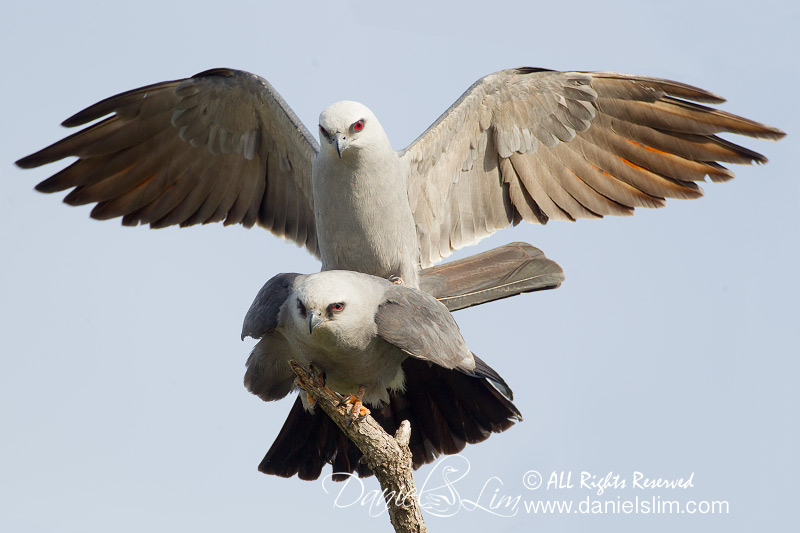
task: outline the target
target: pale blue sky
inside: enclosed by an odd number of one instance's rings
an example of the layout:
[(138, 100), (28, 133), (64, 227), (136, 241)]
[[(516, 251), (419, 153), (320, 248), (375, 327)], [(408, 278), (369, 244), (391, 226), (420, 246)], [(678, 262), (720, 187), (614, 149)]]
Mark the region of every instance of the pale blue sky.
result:
[[(771, 158), (768, 166), (735, 168), (735, 181), (705, 186), (707, 196), (623, 219), (518, 226), (465, 251), (469, 254), (515, 240), (529, 241), (563, 266), (567, 281), (557, 291), (523, 296), (455, 314), (470, 347), (508, 379), (525, 421), (464, 451), (473, 469), (459, 487), (462, 497), (475, 498), (491, 475), (503, 479), (506, 493), (531, 498), (583, 500), (587, 490), (526, 491), (520, 481), (528, 470), (615, 473), (629, 480), (634, 470), (665, 479), (695, 473), (693, 490), (656, 492), (661, 499), (729, 501), (730, 516), (496, 516), (466, 509), (449, 518), (427, 517), (430, 531), (643, 531), (721, 531), (784, 530), (796, 517), (798, 461), (798, 271), (797, 68), (799, 10), (795, 2), (519, 2), (463, 2), (436, 7), (425, 3), (328, 2), (290, 7), (285, 3), (138, 2), (117, 6), (104, 2), (4, 2), (0, 10), (4, 135), (0, 189), (0, 365), (0, 530), (17, 532), (266, 531), (303, 527), (389, 531), (388, 518), (370, 518), (363, 508), (336, 509), (320, 483), (263, 476), (255, 470), (289, 412), (291, 400), (266, 405), (240, 385), (251, 343), (238, 340), (242, 318), (262, 282), (280, 271), (315, 272), (320, 266), (309, 255), (259, 229), (213, 226), (154, 231), (89, 220), (89, 208), (66, 208), (58, 195), (37, 194), (32, 187), (59, 167), (20, 172), (11, 162), (65, 135), (58, 123), (89, 104), (128, 89), (221, 66), (245, 69), (267, 78), (313, 132), (321, 109), (342, 98), (364, 102), (377, 114), (397, 150), (408, 145), (477, 78), (503, 68), (522, 66), (629, 72), (678, 79), (728, 97), (724, 109), (783, 128), (790, 136), (779, 143), (742, 141)], [(606, 498), (643, 496), (628, 489), (606, 492)]]

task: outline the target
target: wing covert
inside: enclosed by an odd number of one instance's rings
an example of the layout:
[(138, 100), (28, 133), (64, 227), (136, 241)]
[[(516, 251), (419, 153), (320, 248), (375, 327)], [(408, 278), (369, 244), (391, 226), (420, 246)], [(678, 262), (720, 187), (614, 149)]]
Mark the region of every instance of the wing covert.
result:
[(457, 369), (470, 373), (475, 369), (475, 361), (465, 342), (455, 321), (445, 306), (433, 297), (417, 289), (398, 286), (388, 287), (375, 316), (378, 336), (415, 358), (429, 362), (448, 369)]

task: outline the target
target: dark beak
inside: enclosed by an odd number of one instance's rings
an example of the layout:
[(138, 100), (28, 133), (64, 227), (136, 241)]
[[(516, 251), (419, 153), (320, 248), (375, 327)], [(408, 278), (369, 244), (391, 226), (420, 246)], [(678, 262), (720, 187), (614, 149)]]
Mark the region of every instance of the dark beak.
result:
[(342, 157), (342, 154), (347, 147), (348, 146), (348, 142), (344, 134), (340, 133), (336, 133), (333, 137), (333, 143), (337, 151), (340, 158)]
[(321, 315), (320, 311), (316, 310), (309, 310), (307, 317), (308, 324), (309, 328), (309, 334), (311, 334), (315, 328), (325, 321), (325, 320)]

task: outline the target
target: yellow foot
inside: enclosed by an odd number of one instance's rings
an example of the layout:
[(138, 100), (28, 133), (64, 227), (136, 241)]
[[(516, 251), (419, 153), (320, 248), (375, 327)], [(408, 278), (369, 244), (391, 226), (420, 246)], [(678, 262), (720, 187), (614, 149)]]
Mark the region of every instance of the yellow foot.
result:
[(354, 421), (359, 420), (370, 414), (370, 410), (363, 405), (362, 400), (364, 394), (366, 390), (365, 386), (361, 385), (355, 394), (346, 394), (339, 403), (338, 406), (348, 405), (352, 406), (348, 412), (349, 418), (347, 425), (349, 425)]
[(307, 397), (307, 401), (310, 409), (313, 410), (316, 408), (317, 401), (316, 400), (310, 393), (306, 393)]
[(398, 275), (393, 275), (388, 278), (389, 281), (395, 284), (399, 285), (403, 285), (404, 283), (402, 277)]

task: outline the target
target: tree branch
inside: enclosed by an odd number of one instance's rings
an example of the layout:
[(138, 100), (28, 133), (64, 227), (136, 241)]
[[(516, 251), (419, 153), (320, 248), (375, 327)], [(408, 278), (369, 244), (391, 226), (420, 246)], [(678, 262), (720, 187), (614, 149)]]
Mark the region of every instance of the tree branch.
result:
[(381, 426), (369, 415), (351, 425), (346, 406), (338, 406), (339, 400), (329, 388), (318, 386), (301, 365), (292, 360), (288, 362), (299, 379), (301, 387), (317, 401), (317, 405), (330, 417), (345, 434), (364, 454), (363, 459), (374, 473), (380, 484), (388, 509), (391, 522), (397, 533), (425, 533), (426, 529), (421, 513), (413, 477), (412, 456), (408, 445), (410, 436), (410, 425), (408, 421), (403, 421), (394, 437), (385, 432)]

